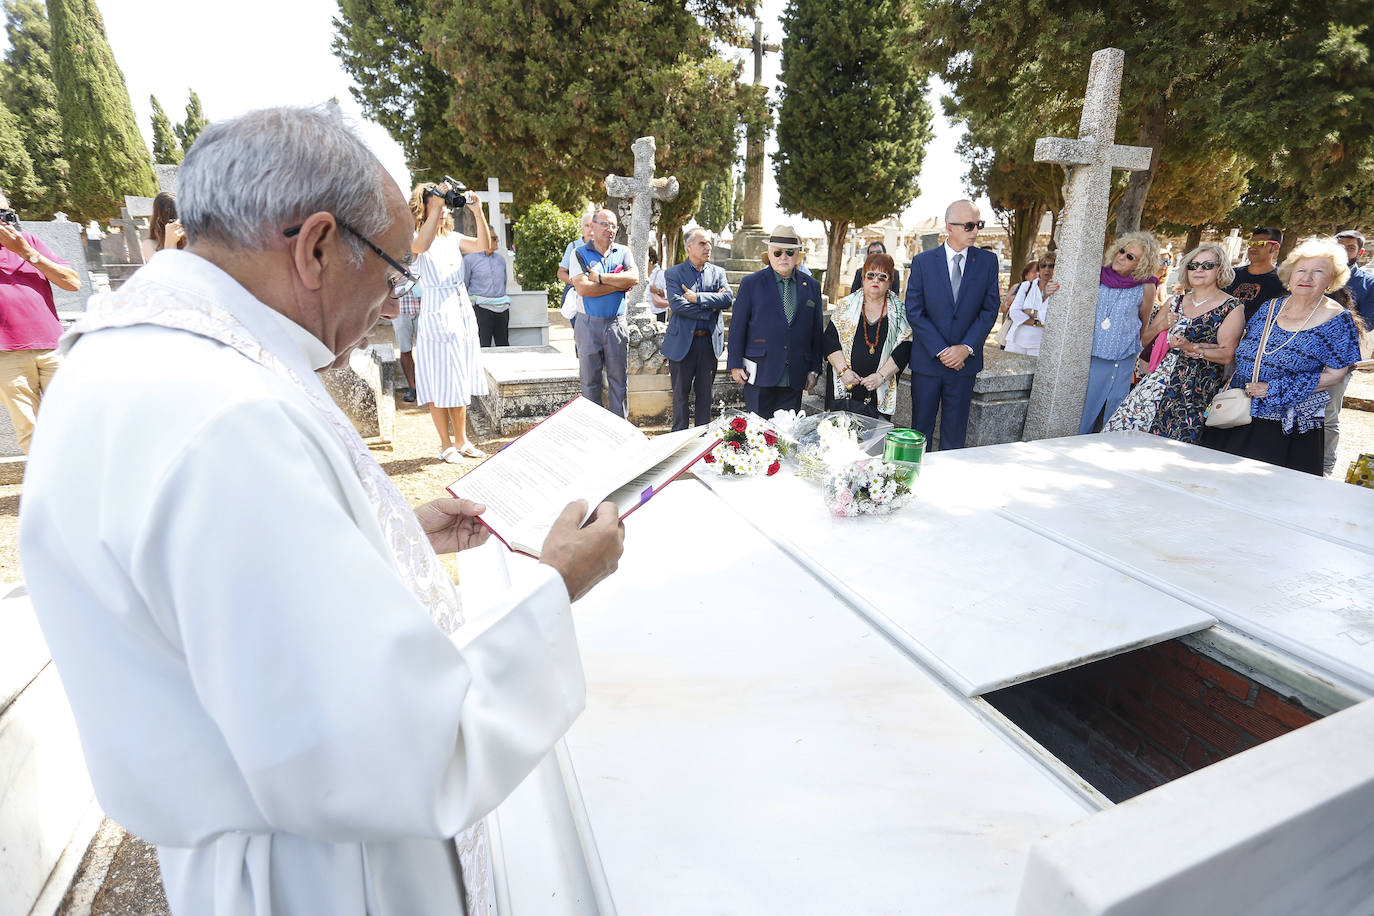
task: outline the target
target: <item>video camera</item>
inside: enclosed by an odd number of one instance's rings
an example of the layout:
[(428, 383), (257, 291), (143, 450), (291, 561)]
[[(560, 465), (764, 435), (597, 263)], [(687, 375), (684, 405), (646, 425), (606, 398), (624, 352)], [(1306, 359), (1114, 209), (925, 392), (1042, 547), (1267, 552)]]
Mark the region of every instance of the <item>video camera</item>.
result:
[(16, 212), (12, 209), (0, 209), (0, 223), (9, 224), (16, 231), (20, 231), (21, 227), (19, 219)]
[(430, 197), (442, 197), (449, 208), (456, 210), (467, 205), (467, 188), (465, 184), (445, 174), (441, 183), (449, 184), (449, 190), (445, 192), (439, 190), (437, 184), (427, 185), (424, 189), (421, 202), (426, 205)]

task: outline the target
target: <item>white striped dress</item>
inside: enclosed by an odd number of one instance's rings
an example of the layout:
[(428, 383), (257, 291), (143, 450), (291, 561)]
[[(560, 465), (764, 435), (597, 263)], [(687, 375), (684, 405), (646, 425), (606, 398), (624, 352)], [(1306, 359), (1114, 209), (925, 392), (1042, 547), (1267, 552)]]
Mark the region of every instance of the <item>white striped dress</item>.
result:
[(488, 393), (485, 371), (481, 365), (476, 317), (464, 282), (463, 261), (457, 233), (436, 237), (430, 248), (415, 259), (414, 271), (420, 279), (421, 306), (417, 322), (414, 350), (417, 402), (442, 407), (467, 407), (472, 397)]

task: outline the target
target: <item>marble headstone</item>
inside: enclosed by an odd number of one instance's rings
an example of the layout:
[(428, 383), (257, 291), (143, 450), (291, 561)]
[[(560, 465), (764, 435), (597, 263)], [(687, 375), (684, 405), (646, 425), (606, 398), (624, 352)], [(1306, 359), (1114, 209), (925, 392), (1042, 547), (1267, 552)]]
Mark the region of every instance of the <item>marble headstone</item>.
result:
[(155, 164), (154, 169), (160, 192), (177, 193), (178, 185), (177, 175), (180, 165), (174, 164)]
[(154, 198), (137, 196), (130, 196), (126, 195), (124, 199), (127, 216), (137, 219), (151, 219), (153, 212), (153, 206)]
[(76, 270), (82, 287), (76, 291), (69, 292), (53, 286), (54, 300), (59, 312), (70, 311), (84, 311), (86, 302), (92, 291), (92, 281), (89, 268), (86, 245), (82, 237), (80, 225), (71, 222), (59, 213), (62, 218), (49, 222), (23, 222), (23, 229), (37, 237), (59, 258)]

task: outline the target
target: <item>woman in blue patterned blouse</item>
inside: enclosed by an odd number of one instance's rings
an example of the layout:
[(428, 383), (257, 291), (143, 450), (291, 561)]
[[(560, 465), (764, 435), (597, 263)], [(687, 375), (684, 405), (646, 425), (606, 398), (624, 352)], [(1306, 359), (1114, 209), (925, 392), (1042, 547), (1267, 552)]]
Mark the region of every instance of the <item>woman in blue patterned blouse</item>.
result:
[[(1343, 379), (1360, 357), (1359, 335), (1363, 329), (1358, 315), (1326, 295), (1346, 284), (1349, 274), (1344, 251), (1333, 239), (1312, 238), (1301, 241), (1277, 271), (1280, 278), (1292, 294), (1267, 301), (1253, 316), (1235, 353), (1236, 370), (1229, 387), (1244, 389), (1251, 398), (1251, 422), (1240, 427), (1206, 429), (1199, 443), (1210, 448), (1321, 476), (1324, 444), (1323, 422), (1330, 389)], [(1271, 312), (1276, 316), (1260, 362), (1259, 381), (1250, 382), (1265, 325)]]

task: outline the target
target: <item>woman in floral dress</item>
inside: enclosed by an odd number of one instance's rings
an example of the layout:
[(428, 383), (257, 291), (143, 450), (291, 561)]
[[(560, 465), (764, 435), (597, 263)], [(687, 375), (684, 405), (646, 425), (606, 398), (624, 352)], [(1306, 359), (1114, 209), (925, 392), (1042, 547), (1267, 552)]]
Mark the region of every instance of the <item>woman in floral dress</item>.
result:
[(1222, 385), (1226, 369), (1244, 332), (1244, 312), (1239, 301), (1221, 290), (1235, 277), (1226, 252), (1219, 244), (1201, 244), (1185, 257), (1181, 277), (1185, 292), (1175, 297), (1165, 306), (1174, 318), (1168, 334), (1168, 354), (1125, 398), (1106, 424), (1106, 430), (1136, 430), (1195, 444), (1203, 433), (1205, 410)]

